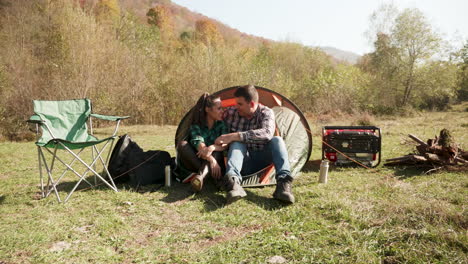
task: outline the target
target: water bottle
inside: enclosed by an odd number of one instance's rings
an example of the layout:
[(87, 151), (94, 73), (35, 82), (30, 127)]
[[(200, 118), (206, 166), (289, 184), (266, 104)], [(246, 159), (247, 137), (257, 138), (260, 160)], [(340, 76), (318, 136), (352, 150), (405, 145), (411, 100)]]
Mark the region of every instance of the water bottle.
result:
[(319, 179), (319, 183), (327, 183), (328, 179), (328, 175), (329, 161), (327, 159), (323, 159), (320, 165)]
[(166, 166), (165, 167), (165, 185), (166, 187), (170, 187), (171, 185), (171, 173), (170, 166), (168, 165)]

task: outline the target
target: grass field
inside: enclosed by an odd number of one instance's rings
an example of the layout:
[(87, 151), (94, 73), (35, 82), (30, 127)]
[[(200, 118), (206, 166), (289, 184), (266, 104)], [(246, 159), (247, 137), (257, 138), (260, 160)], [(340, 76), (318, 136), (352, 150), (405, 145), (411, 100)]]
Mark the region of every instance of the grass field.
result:
[[(468, 263), (468, 217), (467, 213), (468, 177), (466, 173), (443, 172), (427, 175), (421, 170), (410, 168), (388, 168), (380, 166), (375, 170), (360, 168), (330, 168), (329, 184), (317, 184), (318, 163), (313, 161), (321, 158), (320, 127), (324, 125), (350, 125), (351, 121), (311, 119), (314, 140), (311, 160), (295, 183), (293, 190), (297, 201), (294, 205), (286, 207), (270, 198), (275, 187), (247, 189), (247, 198), (225, 207), (225, 194), (208, 185), (201, 194), (193, 194), (188, 185), (176, 184), (169, 188), (153, 186), (137, 191), (122, 185), (118, 194), (105, 187), (76, 192), (67, 204), (58, 204), (53, 195), (45, 199), (38, 199), (39, 179), (37, 168), (37, 153), (33, 142), (0, 142), (0, 263), (253, 263), (281, 263), (273, 256), (280, 256), (288, 263)], [(432, 138), (443, 128), (449, 129), (457, 142), (468, 148), (468, 113), (465, 105), (458, 111), (417, 114), (406, 118), (394, 117), (374, 120), (374, 124), (381, 127), (383, 132), (383, 158), (395, 157), (412, 152), (412, 147), (406, 143), (408, 133), (413, 133), (423, 139)], [(176, 126), (123, 126), (120, 132), (129, 134), (144, 150), (161, 149), (174, 154), (173, 140)], [(100, 136), (112, 130), (99, 129)], [(69, 182), (75, 182), (77, 178), (70, 178)]]

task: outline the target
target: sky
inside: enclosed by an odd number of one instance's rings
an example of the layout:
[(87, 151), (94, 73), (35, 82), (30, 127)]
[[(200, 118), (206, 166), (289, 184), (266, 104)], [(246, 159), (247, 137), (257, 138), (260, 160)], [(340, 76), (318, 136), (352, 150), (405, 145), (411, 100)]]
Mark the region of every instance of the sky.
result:
[(444, 39), (449, 41), (455, 46), (461, 46), (468, 38), (468, 0), (327, 0), (179, 0), (171, 0), (175, 3), (219, 21), (242, 32), (275, 40), (296, 42), (309, 46), (329, 46), (356, 53), (360, 55), (372, 51), (372, 46), (364, 33), (369, 29), (370, 22), (369, 18), (373, 12), (377, 10), (379, 6), (385, 3), (393, 2), (400, 11), (406, 8), (416, 8), (422, 11), (434, 29), (441, 33)]

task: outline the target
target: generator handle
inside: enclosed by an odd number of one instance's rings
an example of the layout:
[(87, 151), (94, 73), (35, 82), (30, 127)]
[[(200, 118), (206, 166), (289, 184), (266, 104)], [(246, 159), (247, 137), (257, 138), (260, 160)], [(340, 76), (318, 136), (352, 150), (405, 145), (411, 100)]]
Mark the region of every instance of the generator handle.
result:
[(322, 134), (324, 130), (333, 129), (355, 129), (372, 130), (379, 130), (379, 134), (380, 132), (380, 128), (375, 126), (324, 126), (322, 132)]

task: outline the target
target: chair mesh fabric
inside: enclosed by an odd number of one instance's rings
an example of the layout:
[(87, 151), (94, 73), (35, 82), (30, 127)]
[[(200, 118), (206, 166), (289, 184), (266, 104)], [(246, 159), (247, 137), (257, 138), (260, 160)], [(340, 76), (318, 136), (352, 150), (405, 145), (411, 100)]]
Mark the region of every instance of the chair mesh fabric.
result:
[[(60, 141), (72, 150), (94, 145), (109, 139), (109, 138), (99, 140), (95, 137), (89, 134), (86, 122), (91, 114), (91, 103), (89, 99), (79, 99), (75, 100), (51, 101), (33, 100), (34, 112), (47, 125), (48, 129), (42, 124), (43, 134), (36, 143), (36, 144), (43, 147), (56, 147), (57, 143), (56, 141)], [(49, 129), (55, 138), (55, 140), (47, 130)], [(60, 144), (58, 148), (62, 148)]]

